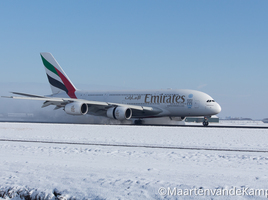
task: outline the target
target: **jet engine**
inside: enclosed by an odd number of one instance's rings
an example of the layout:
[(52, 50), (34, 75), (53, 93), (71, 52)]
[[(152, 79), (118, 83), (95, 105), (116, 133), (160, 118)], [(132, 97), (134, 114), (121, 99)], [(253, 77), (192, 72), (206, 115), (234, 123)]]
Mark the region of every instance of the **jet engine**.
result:
[(88, 105), (84, 103), (76, 102), (72, 102), (74, 103), (70, 103), (65, 106), (65, 109), (64, 109), (67, 114), (76, 115), (85, 115), (88, 111)]
[(114, 119), (121, 120), (127, 120), (131, 118), (132, 116), (132, 110), (130, 108), (124, 107), (112, 107), (114, 108), (109, 108), (107, 111), (107, 117)]

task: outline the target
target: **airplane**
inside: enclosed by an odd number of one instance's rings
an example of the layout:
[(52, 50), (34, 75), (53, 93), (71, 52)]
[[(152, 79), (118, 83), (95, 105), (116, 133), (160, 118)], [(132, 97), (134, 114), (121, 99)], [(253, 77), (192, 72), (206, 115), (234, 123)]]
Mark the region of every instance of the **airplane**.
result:
[(71, 81), (60, 66), (51, 53), (44, 52), (40, 54), (45, 68), (46, 74), (52, 90), (52, 94), (43, 96), (16, 92), (12, 92), (13, 94), (21, 96), (4, 96), (7, 98), (44, 101), (42, 107), (43, 108), (51, 105), (55, 106), (54, 110), (62, 108), (67, 114), (74, 115), (84, 115), (88, 114), (96, 116), (103, 116), (120, 121), (127, 120), (131, 120), (136, 125), (142, 125), (145, 118), (151, 118), (168, 117), (172, 120), (180, 121), (185, 120), (186, 117), (200, 117), (200, 116), (204, 117), (203, 126), (209, 126), (208, 118), (221, 112), (221, 107), (212, 97), (205, 93), (200, 91), (184, 89), (151, 90), (117, 91), (90, 91), (78, 90)]

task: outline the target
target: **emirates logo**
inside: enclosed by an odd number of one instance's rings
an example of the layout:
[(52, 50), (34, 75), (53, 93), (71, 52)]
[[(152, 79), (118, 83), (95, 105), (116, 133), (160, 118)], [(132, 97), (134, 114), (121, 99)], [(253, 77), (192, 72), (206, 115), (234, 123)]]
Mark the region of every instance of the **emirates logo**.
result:
[(71, 108), (71, 112), (75, 112), (75, 109), (74, 104)]

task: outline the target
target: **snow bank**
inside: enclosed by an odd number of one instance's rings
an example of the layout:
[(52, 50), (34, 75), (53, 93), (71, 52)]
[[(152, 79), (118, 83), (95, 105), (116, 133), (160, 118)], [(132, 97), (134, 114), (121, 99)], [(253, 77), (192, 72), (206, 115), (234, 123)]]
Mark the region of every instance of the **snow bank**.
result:
[[(77, 198), (75, 197), (73, 197), (67, 194), (64, 194), (55, 188), (51, 193), (47, 192), (45, 192), (35, 189), (26, 187), (18, 186), (14, 186), (12, 187), (0, 187), (0, 199), (11, 200), (77, 200)], [(96, 199), (100, 199), (97, 197), (93, 198)], [(86, 198), (83, 198), (83, 200), (86, 200)]]
[(19, 199), (25, 200), (54, 200), (59, 199), (60, 195), (59, 193), (53, 192), (55, 194), (42, 192), (35, 189), (28, 188), (26, 187), (17, 186), (13, 187), (1, 187), (0, 190), (0, 197), (4, 199), (21, 200)]

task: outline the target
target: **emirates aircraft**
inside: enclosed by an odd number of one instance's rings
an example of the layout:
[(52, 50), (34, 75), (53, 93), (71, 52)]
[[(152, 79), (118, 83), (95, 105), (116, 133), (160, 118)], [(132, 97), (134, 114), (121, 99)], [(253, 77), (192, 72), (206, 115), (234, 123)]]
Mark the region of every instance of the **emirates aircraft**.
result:
[(208, 119), (213, 115), (220, 113), (221, 109), (220, 105), (214, 101), (212, 97), (205, 93), (193, 90), (184, 89), (150, 90), (124, 91), (88, 91), (78, 90), (73, 84), (55, 59), (51, 53), (44, 52), (46, 53), (41, 53), (41, 57), (46, 70), (46, 74), (52, 90), (52, 94), (43, 96), (14, 92), (11, 93), (21, 96), (10, 96), (7, 98), (34, 100), (44, 101), (42, 108), (50, 105), (55, 106), (55, 109), (63, 109), (67, 114), (74, 115), (84, 115), (88, 114), (98, 116), (104, 116), (113, 119), (120, 120), (130, 120), (135, 124), (142, 124), (144, 118), (168, 117), (172, 120), (176, 120), (180, 121), (185, 119), (185, 117), (196, 116), (200, 116), (204, 117), (203, 125), (208, 127)]

